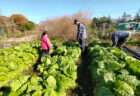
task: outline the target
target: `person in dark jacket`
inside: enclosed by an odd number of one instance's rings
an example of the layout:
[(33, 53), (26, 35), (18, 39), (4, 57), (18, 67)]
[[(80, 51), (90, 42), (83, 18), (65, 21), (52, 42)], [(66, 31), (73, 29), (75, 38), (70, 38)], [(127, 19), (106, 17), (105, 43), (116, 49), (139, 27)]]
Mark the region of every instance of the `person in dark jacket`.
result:
[(121, 45), (124, 45), (131, 37), (131, 33), (133, 32), (129, 31), (117, 31), (113, 33), (112, 36), (112, 43), (113, 41), (112, 47), (116, 46), (120, 48), (123, 46)]
[(83, 23), (76, 19), (74, 21), (74, 25), (75, 23), (78, 27), (77, 40), (80, 44), (81, 46), (81, 50), (84, 51), (85, 49), (85, 41), (87, 37), (86, 30), (86, 29)]

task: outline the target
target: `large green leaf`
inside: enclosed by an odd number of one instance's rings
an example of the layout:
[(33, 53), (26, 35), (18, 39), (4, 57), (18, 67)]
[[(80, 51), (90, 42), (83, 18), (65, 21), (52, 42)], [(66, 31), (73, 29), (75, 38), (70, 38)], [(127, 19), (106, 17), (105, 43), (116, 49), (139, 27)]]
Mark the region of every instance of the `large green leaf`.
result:
[(103, 87), (99, 89), (95, 96), (114, 96), (114, 95), (109, 88), (105, 87)]
[(134, 96), (134, 91), (130, 85), (123, 81), (118, 80), (115, 84), (116, 85), (115, 88), (113, 88), (115, 92), (115, 95), (118, 96)]
[(128, 83), (133, 89), (134, 90), (136, 90), (136, 87), (138, 84), (139, 83), (136, 77), (136, 76), (129, 75), (121, 74), (123, 75), (119, 75), (118, 74), (117, 79)]
[(107, 60), (99, 61), (98, 64), (99, 68), (101, 68), (109, 71), (113, 71), (118, 70), (122, 67), (124, 67), (124, 66), (120, 64), (115, 61), (110, 60), (106, 59)]
[(55, 88), (56, 86), (56, 80), (53, 76), (49, 76), (46, 80), (43, 81), (43, 83), (47, 89), (49, 86), (51, 88)]

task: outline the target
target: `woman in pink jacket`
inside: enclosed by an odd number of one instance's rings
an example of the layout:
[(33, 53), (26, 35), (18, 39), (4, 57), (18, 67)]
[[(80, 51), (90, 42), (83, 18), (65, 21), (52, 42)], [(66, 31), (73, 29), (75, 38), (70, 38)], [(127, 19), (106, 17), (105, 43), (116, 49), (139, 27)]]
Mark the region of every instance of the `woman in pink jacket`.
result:
[(50, 41), (48, 35), (47, 31), (44, 31), (41, 38), (41, 43), (42, 49), (42, 53), (39, 59), (40, 62), (41, 60), (41, 58), (46, 56), (46, 54), (50, 55), (49, 49), (50, 51), (52, 49)]

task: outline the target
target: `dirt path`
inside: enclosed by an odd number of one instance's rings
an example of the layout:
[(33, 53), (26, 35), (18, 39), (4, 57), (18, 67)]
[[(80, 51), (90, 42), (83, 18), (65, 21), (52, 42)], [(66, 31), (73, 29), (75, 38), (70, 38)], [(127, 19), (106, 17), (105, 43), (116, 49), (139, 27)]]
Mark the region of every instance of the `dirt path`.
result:
[(31, 35), (30, 35), (26, 37), (27, 36), (23, 36), (18, 38), (9, 38), (2, 40), (0, 40), (0, 42), (17, 42), (30, 41), (37, 39), (37, 35), (35, 34)]
[(93, 86), (91, 85), (93, 85), (91, 80), (92, 80), (90, 72), (88, 68), (89, 64), (89, 61), (87, 55), (87, 49), (82, 55), (81, 57), (81, 61), (79, 62), (78, 67), (77, 73), (78, 77), (77, 81), (78, 85), (74, 88), (72, 89), (71, 90), (67, 96), (94, 96), (93, 93)]
[(36, 34), (32, 35), (31, 35), (27, 37), (25, 36), (18, 38), (9, 38), (2, 40), (0, 40), (0, 49), (3, 48), (7, 48), (11, 46), (16, 46), (23, 42), (28, 41), (32, 41), (37, 39), (38, 38)]

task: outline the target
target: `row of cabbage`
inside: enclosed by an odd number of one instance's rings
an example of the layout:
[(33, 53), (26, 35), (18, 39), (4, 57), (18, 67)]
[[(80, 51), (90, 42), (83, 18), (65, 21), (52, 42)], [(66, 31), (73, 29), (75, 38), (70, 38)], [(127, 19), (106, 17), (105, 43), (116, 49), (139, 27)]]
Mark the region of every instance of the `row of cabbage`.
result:
[(94, 91), (95, 96), (140, 96), (140, 61), (132, 57), (128, 54), (125, 53), (119, 49), (114, 47), (106, 47), (110, 44), (108, 43), (100, 43), (99, 41), (95, 41), (89, 45), (88, 50), (88, 56), (90, 61), (90, 65), (89, 68), (92, 75), (93, 81), (93, 83), (95, 86), (93, 93)]
[(20, 45), (15, 47), (11, 47), (7, 49), (0, 49), (0, 88), (5, 84), (11, 80), (15, 77), (19, 76), (21, 74), (26, 70), (28, 70), (29, 66), (32, 66), (30, 65), (35, 64), (36, 60), (37, 59), (39, 55), (38, 54), (38, 49), (33, 46), (32, 43), (25, 42), (27, 43), (24, 43)]
[[(77, 73), (77, 67), (75, 64), (76, 61), (78, 61), (80, 54), (81, 56), (81, 51), (78, 44), (74, 43), (70, 43), (57, 41), (52, 41), (52, 44), (53, 50), (51, 50), (52, 57), (48, 56), (45, 57), (41, 59), (42, 63), (37, 66), (37, 70), (43, 75), (36, 75), (36, 74), (32, 76), (28, 75), (29, 76), (21, 76), (20, 78), (16, 78), (8, 84), (4, 86), (4, 90), (1, 91), (2, 96), (66, 96), (66, 89), (73, 87), (76, 85)], [(40, 47), (40, 41), (36, 41), (39, 42), (33, 46), (41, 48)]]

